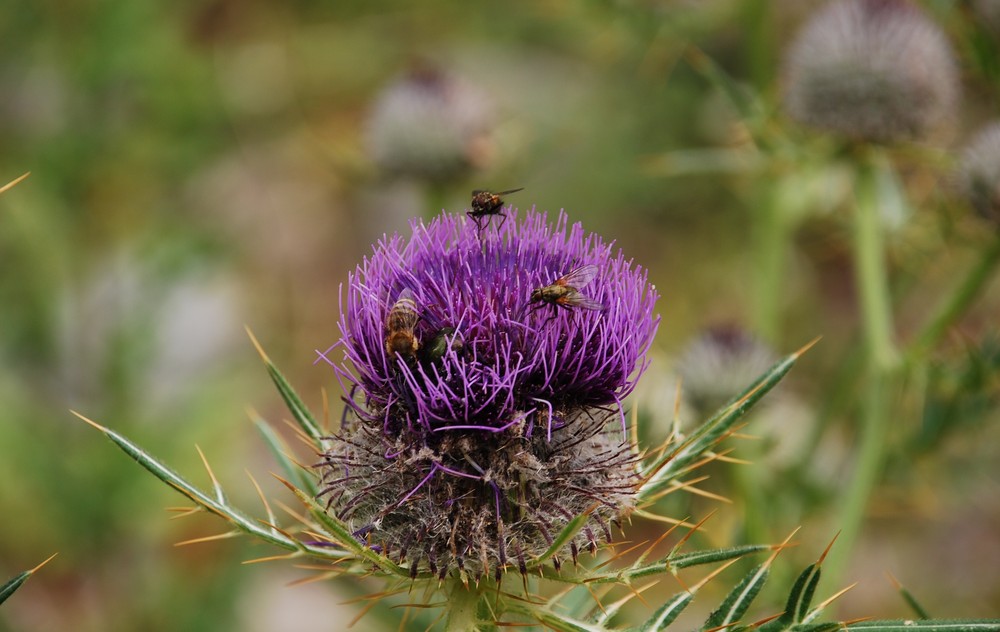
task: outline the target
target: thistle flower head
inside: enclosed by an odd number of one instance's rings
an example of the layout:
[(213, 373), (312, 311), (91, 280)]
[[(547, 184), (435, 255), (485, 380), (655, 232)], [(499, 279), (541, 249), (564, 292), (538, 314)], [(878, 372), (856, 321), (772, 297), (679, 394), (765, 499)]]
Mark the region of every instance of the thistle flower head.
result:
[(492, 153), (491, 131), (493, 123), (493, 108), (487, 96), (471, 85), (437, 68), (422, 64), (386, 87), (376, 100), (368, 125), (368, 143), (373, 160), (382, 169), (389, 173), (439, 181), (461, 176), (471, 169), (484, 166), (490, 161)]
[(744, 330), (734, 326), (720, 326), (709, 329), (690, 342), (678, 358), (676, 370), (681, 378), (684, 397), (700, 416), (704, 416), (716, 410), (738, 393), (757, 376), (765, 372), (777, 359), (776, 353), (760, 340)]
[(785, 105), (790, 115), (801, 123), (864, 141), (887, 142), (923, 136), (934, 125), (944, 118), (958, 98), (957, 73), (950, 47), (940, 29), (907, 0), (835, 0), (822, 9), (807, 23), (794, 42), (787, 56)]
[[(477, 575), (499, 570), (515, 559), (520, 566), (546, 550), (564, 525), (581, 513), (590, 512), (589, 525), (568, 546), (574, 558), (580, 545), (595, 547), (599, 538), (610, 538), (609, 524), (631, 509), (637, 477), (633, 447), (627, 442), (621, 401), (634, 387), (658, 322), (652, 312), (656, 296), (643, 271), (594, 234), (588, 234), (561, 213), (552, 224), (544, 213), (529, 212), (479, 236), (475, 223), (466, 217), (445, 214), (428, 223), (413, 222), (411, 238), (386, 237), (348, 279), (340, 318), (342, 361), (329, 360), (352, 394), (341, 433), (321, 465), (328, 510), (350, 523), (356, 534), (399, 560), (410, 558), (411, 573), (425, 567), (442, 575), (451, 567)], [(555, 285), (564, 300), (531, 302), (533, 291)], [(411, 346), (390, 344), (402, 329)]]
[(964, 151), (960, 167), (960, 179), (963, 193), (973, 207), (980, 215), (996, 224), (1000, 225), (1000, 121), (991, 124), (979, 131)]

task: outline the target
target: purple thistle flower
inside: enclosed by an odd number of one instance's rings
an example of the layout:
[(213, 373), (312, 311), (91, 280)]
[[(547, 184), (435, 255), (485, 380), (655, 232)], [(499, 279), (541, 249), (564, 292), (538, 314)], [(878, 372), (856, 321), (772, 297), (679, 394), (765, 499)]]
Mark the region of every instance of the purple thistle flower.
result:
[[(342, 302), (341, 339), (319, 358), (328, 361), (351, 395), (343, 429), (321, 464), (327, 507), (400, 561), (416, 551), (410, 570), (416, 574), (422, 558), (431, 572), (444, 575), (450, 567), (480, 575), (492, 568), (498, 575), (511, 554), (520, 565), (547, 549), (553, 537), (576, 515), (590, 510), (590, 523), (569, 547), (574, 559), (580, 544), (595, 549), (599, 532), (610, 538), (609, 524), (633, 508), (636, 453), (627, 438), (621, 400), (634, 389), (659, 320), (652, 312), (657, 295), (642, 269), (561, 213), (552, 225), (545, 214), (529, 212), (518, 218), (512, 211), (502, 230), (484, 230), (480, 241), (475, 224), (463, 215), (444, 214), (428, 223), (413, 221), (411, 239), (384, 238), (350, 277)], [(533, 292), (584, 266), (589, 272), (585, 285), (568, 292), (588, 305), (529, 302)], [(387, 348), (390, 324), (412, 324), (403, 335), (415, 339), (416, 352), (403, 354)], [(396, 315), (401, 308), (419, 313), (416, 323)], [(342, 362), (328, 357), (335, 348), (343, 352)]]

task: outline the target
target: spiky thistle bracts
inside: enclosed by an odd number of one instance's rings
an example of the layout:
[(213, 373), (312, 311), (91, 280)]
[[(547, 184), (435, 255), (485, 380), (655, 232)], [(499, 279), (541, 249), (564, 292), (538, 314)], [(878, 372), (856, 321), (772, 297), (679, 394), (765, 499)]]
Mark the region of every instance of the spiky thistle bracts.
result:
[[(511, 565), (522, 566), (546, 550), (563, 527), (580, 513), (591, 512), (586, 528), (566, 548), (569, 556), (610, 537), (610, 524), (631, 510), (637, 478), (634, 450), (627, 439), (621, 402), (634, 388), (658, 323), (652, 312), (657, 296), (644, 271), (600, 239), (560, 214), (552, 224), (545, 214), (529, 212), (479, 236), (474, 223), (463, 216), (445, 214), (426, 224), (414, 221), (410, 239), (386, 238), (351, 276), (342, 297), (341, 340), (323, 355), (351, 393), (344, 425), (322, 462), (323, 494), (330, 511), (350, 522), (358, 537), (409, 563), (413, 573), (424, 568), (442, 575), (452, 568), (476, 576)], [(580, 291), (603, 306), (599, 311), (530, 304), (531, 293), (581, 266), (593, 266), (599, 273)], [(404, 292), (421, 315), (413, 330), (419, 349), (411, 358), (386, 352), (387, 314)], [(333, 348), (342, 352), (342, 359), (330, 359)]]

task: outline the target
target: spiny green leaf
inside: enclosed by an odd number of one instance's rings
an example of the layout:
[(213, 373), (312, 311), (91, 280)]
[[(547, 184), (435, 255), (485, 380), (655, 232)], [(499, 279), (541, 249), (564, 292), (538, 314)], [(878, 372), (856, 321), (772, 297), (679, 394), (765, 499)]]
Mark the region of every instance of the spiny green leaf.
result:
[(25, 582), (26, 582), (31, 575), (28, 571), (25, 571), (11, 578), (7, 583), (0, 587), (0, 603), (7, 601), (7, 597), (9, 597)]
[(703, 564), (732, 560), (751, 554), (770, 549), (770, 545), (746, 545), (730, 548), (701, 551), (666, 557), (659, 561), (648, 564), (640, 564), (625, 568), (607, 572), (592, 572), (584, 578), (562, 576), (549, 569), (542, 567), (543, 576), (548, 579), (570, 583), (586, 583), (591, 585), (628, 583), (645, 578), (663, 574), (674, 574), (677, 570)]
[(929, 620), (930, 616), (927, 612), (910, 592), (910, 591), (900, 584), (899, 589), (901, 595), (904, 600), (914, 612), (920, 620)]
[(759, 631), (764, 632), (775, 632), (788, 629), (794, 625), (802, 622), (806, 617), (820, 577), (820, 564), (812, 564), (801, 573), (794, 584), (788, 598), (785, 609), (781, 616), (760, 626)]
[(31, 576), (30, 572), (26, 571), (17, 575), (0, 587), (0, 605), (11, 595)]
[(29, 176), (31, 172), (26, 172), (17, 178), (0, 187), (0, 194), (4, 193), (18, 184)]
[[(595, 606), (589, 619), (593, 623), (605, 626), (619, 613), (624, 606), (636, 599), (642, 599), (641, 594), (657, 584), (658, 580), (639, 587), (629, 586), (630, 590), (623, 596), (608, 605), (602, 605), (599, 601)], [(609, 586), (608, 589), (613, 590), (614, 586)]]
[(591, 624), (568, 617), (566, 617), (550, 611), (538, 611), (530, 614), (542, 624), (548, 628), (560, 632), (607, 632), (607, 628), (601, 625)]
[(899, 620), (863, 621), (841, 625), (841, 629), (847, 630), (869, 632), (1000, 632), (1000, 619), (984, 619), (980, 620)]
[(787, 629), (796, 632), (833, 632), (842, 629), (842, 625), (837, 622), (828, 622), (824, 623), (797, 624)]
[(287, 455), (287, 447), (281, 439), (268, 423), (255, 414), (251, 414), (254, 424), (268, 446), (272, 454), (282, 468), (288, 478), (292, 479), (295, 485), (315, 497), (318, 491), (315, 478), (306, 474), (301, 467), (293, 462)]
[(711, 614), (701, 630), (708, 630), (728, 626), (740, 620), (750, 606), (769, 576), (769, 565), (765, 563), (760, 565), (751, 571), (729, 594), (718, 609)]
[(642, 470), (646, 479), (640, 488), (638, 494), (640, 501), (656, 497), (657, 493), (670, 486), (675, 478), (682, 473), (712, 447), (768, 392), (785, 376), (797, 360), (813, 343), (779, 361), (741, 393), (735, 397), (712, 417), (698, 428), (676, 449), (647, 464)]
[(537, 568), (550, 558), (556, 554), (576, 536), (586, 523), (589, 518), (589, 513), (581, 513), (568, 523), (565, 526), (554, 539), (552, 543), (545, 552), (528, 563), (529, 570)]
[(678, 593), (672, 597), (662, 606), (645, 622), (638, 629), (639, 632), (658, 632), (666, 629), (690, 603), (694, 599), (694, 594), (690, 592)]
[(297, 423), (315, 444), (318, 450), (325, 450), (326, 444), (325, 435), (316, 421), (297, 393), (271, 361), (251, 331), (248, 327), (246, 330), (263, 361), (271, 378)]
[(402, 578), (409, 578), (409, 572), (386, 557), (378, 554), (369, 547), (359, 542), (353, 535), (348, 525), (330, 514), (310, 495), (299, 489), (292, 489), (301, 502), (308, 507), (312, 516), (317, 519), (325, 530), (330, 539), (349, 551), (354, 555), (369, 562), (384, 571), (392, 573)]
[(546, 601), (545, 609), (555, 609), (563, 613), (582, 619), (591, 609), (594, 605), (594, 594), (589, 586), (578, 584), (569, 589), (555, 592)]
[[(16, 591), (37, 571), (55, 557), (54, 554), (34, 568), (20, 573), (2, 585), (0, 585), (0, 605), (4, 602)], [(27, 174), (21, 177), (22, 180)]]
[(325, 559), (339, 559), (343, 557), (342, 552), (328, 550), (308, 545), (291, 538), (273, 527), (263, 525), (232, 506), (218, 502), (210, 496), (196, 487), (170, 468), (149, 454), (137, 445), (123, 436), (90, 420), (74, 411), (77, 416), (99, 430), (122, 450), (155, 476), (180, 492), (193, 502), (228, 521), (237, 529), (287, 550), (297, 551)]
[(558, 632), (608, 632), (607, 628), (576, 619), (572, 617), (554, 612), (536, 603), (518, 600), (510, 600), (505, 603), (506, 609), (510, 612), (521, 614), (536, 620), (548, 629), (554, 630)]
[(676, 555), (672, 555), (667, 558), (674, 569), (681, 569), (699, 565), (714, 563), (743, 557), (747, 555), (770, 550), (771, 545), (742, 545), (742, 546), (696, 551)]

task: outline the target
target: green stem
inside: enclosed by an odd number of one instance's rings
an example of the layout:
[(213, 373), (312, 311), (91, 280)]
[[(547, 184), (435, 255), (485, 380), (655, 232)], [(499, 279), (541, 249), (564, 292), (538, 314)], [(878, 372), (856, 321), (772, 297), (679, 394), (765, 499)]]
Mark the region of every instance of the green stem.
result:
[[(751, 227), (754, 283), (753, 300), (753, 332), (769, 343), (776, 344), (779, 338), (781, 315), (780, 309), (790, 233), (790, 227), (780, 203), (782, 198), (780, 185), (771, 185), (758, 199)], [(756, 542), (768, 540), (769, 504), (758, 467), (751, 465), (733, 469), (733, 481), (744, 503), (743, 512), (744, 519), (743, 534), (745, 542)], [(761, 455), (761, 448), (755, 443), (748, 443), (741, 447), (742, 456), (751, 461), (758, 461)]]
[(877, 373), (886, 373), (892, 370), (899, 361), (893, 340), (893, 329), (888, 278), (885, 266), (885, 255), (879, 211), (879, 198), (877, 168), (889, 168), (877, 161), (877, 157), (871, 157), (873, 164), (862, 164), (856, 187), (855, 230), (855, 271), (860, 301), (860, 308), (870, 367)]
[(879, 160), (877, 154), (863, 158), (856, 186), (854, 260), (867, 362), (860, 420), (861, 442), (855, 472), (845, 495), (839, 516), (842, 528), (837, 547), (827, 565), (828, 578), (838, 585), (862, 527), (869, 499), (883, 468), (888, 427), (891, 378), (898, 362), (898, 355), (894, 345), (888, 278), (885, 266), (885, 253), (879, 215), (878, 168), (889, 168)]
[(754, 85), (759, 91), (770, 85), (775, 65), (773, 57), (774, 45), (774, 33), (772, 32), (770, 10), (771, 0), (747, 0), (744, 9), (744, 31), (747, 35), (747, 57), (749, 61), (749, 73)]
[(860, 419), (861, 429), (861, 443), (854, 475), (847, 492), (839, 516), (841, 530), (837, 544), (824, 570), (832, 585), (839, 585), (862, 528), (870, 495), (882, 471), (888, 427), (889, 401), (886, 376), (869, 375), (865, 389)]
[(917, 360), (931, 350), (949, 328), (968, 308), (979, 295), (986, 282), (990, 279), (1000, 260), (1000, 236), (995, 236), (991, 243), (980, 255), (980, 259), (951, 297), (941, 306), (937, 313), (912, 344), (907, 354), (907, 360)]
[(754, 246), (754, 279), (753, 323), (755, 333), (769, 343), (776, 344), (781, 321), (780, 306), (781, 301), (783, 272), (786, 266), (788, 246), (790, 239), (790, 227), (779, 203), (780, 193), (772, 188), (757, 207), (751, 229)]
[(459, 580), (453, 578), (451, 589), (448, 594), (447, 616), (444, 628), (445, 632), (474, 632), (479, 630), (478, 608), (481, 596), (481, 592), (476, 588), (462, 584)]

